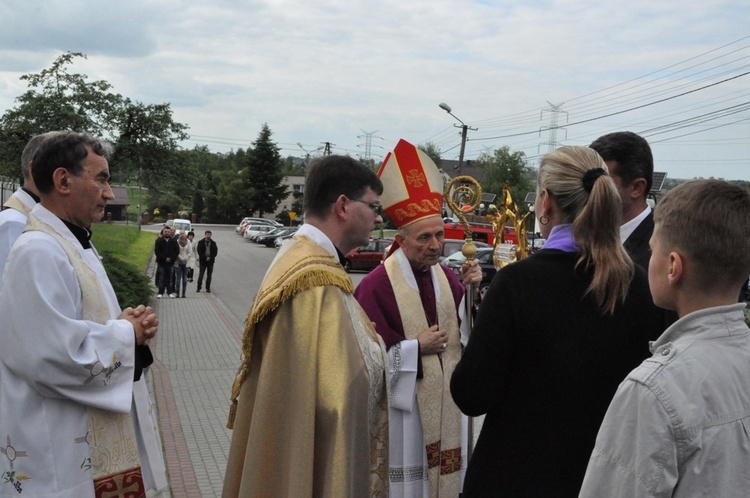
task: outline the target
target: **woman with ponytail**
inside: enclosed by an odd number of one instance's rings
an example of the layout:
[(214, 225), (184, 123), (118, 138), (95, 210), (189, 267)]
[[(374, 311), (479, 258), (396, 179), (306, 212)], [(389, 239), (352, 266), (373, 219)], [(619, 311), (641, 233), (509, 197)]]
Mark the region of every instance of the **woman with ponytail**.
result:
[(651, 300), (646, 272), (635, 266), (620, 243), (619, 228), (622, 214), (620, 197), (601, 157), (588, 147), (563, 147), (544, 156), (540, 164), (535, 209), (546, 243), (543, 249), (498, 271), (481, 306), (468, 345), (451, 379), (451, 393), (458, 407), (469, 416), (487, 415), (467, 469), (463, 496), (511, 496), (558, 497), (577, 496), (601, 421), (618, 385), (633, 368), (649, 355), (649, 341), (658, 338), (664, 327), (663, 315)]

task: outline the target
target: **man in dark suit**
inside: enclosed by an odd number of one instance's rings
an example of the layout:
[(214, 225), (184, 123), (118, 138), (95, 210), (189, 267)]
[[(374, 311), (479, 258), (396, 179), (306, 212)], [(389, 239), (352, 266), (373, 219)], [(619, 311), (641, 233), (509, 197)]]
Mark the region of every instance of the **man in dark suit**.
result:
[(198, 259), (200, 270), (197, 285), (197, 292), (201, 291), (204, 273), (206, 277), (206, 292), (211, 293), (211, 286), (212, 274), (214, 263), (218, 250), (216, 242), (212, 240), (212, 231), (206, 231), (203, 239), (197, 244)]
[(647, 203), (647, 196), (651, 188), (653, 173), (653, 158), (649, 144), (644, 138), (632, 132), (615, 132), (599, 137), (589, 146), (598, 152), (608, 166), (609, 172), (615, 183), (622, 199), (623, 217), (620, 232), (624, 247), (635, 263), (648, 270), (650, 253), (649, 242), (654, 226), (652, 209)]

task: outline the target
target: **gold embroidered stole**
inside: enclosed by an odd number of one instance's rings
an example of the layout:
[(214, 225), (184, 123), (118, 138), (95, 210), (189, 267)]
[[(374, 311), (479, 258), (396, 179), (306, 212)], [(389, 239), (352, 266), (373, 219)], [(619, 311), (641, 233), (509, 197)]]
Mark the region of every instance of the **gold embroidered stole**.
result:
[(386, 349), (381, 337), (377, 333), (371, 321), (352, 294), (345, 295), (348, 310), (369, 377), (368, 418), (370, 433), (370, 496), (387, 496), (388, 488), (388, 402), (386, 376)]
[(15, 193), (4, 203), (4, 207), (14, 209), (18, 211), (27, 216), (30, 214), (31, 208), (26, 206), (19, 198), (17, 194)]
[(293, 297), (299, 292), (318, 286), (333, 285), (351, 295), (354, 290), (351, 280), (339, 263), (333, 256), (320, 246), (304, 236), (298, 236), (284, 246), (268, 270), (246, 319), (242, 347), (242, 358), (240, 367), (233, 383), (227, 428), (233, 429), (240, 390), (249, 370), (255, 327), (265, 316), (274, 311), (282, 304)]
[[(427, 456), (431, 496), (458, 496), (460, 488), (461, 452), (461, 413), (450, 395), (450, 378), (461, 355), (460, 336), (455, 301), (447, 278), (442, 268), (435, 266), (430, 271), (435, 271), (440, 298), (436, 301), (439, 329), (449, 331), (448, 347), (443, 353), (421, 356), (423, 378), (418, 382), (417, 399), (420, 413)], [(393, 288), (406, 339), (414, 339), (429, 326), (418, 290), (410, 287), (404, 275), (398, 257), (394, 255), (385, 260), (385, 268)]]
[[(90, 464), (92, 472), (96, 497), (113, 497), (126, 496), (137, 498), (146, 496), (140, 465), (137, 446), (131, 414), (124, 414), (88, 407), (89, 421), (89, 430), (85, 437), (90, 449)], [(86, 264), (76, 247), (45, 223), (34, 216), (29, 215), (25, 231), (38, 230), (53, 236), (65, 251), (76, 273), (82, 293), (83, 319), (101, 324), (106, 323), (110, 318), (109, 305), (96, 273)], [(110, 359), (110, 365), (115, 365), (116, 357)], [(87, 467), (88, 462), (84, 462), (82, 468)]]

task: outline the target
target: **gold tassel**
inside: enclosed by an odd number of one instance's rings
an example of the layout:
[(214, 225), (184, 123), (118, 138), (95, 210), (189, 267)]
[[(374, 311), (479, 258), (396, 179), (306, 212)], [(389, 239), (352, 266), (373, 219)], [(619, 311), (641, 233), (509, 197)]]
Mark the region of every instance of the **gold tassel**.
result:
[(351, 280), (340, 265), (333, 258), (323, 259), (318, 256), (309, 256), (301, 260), (294, 266), (288, 270), (275, 282), (256, 296), (252, 307), (246, 318), (242, 344), (242, 362), (232, 386), (230, 413), (228, 417), (227, 428), (233, 429), (241, 386), (249, 372), (255, 326), (259, 323), (268, 315), (280, 307), (283, 303), (292, 298), (298, 293), (312, 288), (330, 285), (337, 287), (350, 294), (355, 291)]
[(236, 415), (237, 407), (238, 404), (236, 400), (233, 400), (230, 406), (228, 420), (226, 427), (229, 429), (233, 429), (234, 427), (234, 423)]

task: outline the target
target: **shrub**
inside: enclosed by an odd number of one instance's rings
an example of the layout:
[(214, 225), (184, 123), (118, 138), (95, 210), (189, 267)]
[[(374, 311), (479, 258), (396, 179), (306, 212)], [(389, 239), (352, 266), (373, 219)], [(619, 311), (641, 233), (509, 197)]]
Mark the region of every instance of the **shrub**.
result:
[(147, 304), (152, 292), (149, 278), (136, 268), (118, 258), (109, 252), (104, 252), (102, 255), (103, 264), (114, 289), (120, 308), (135, 307), (141, 304)]

